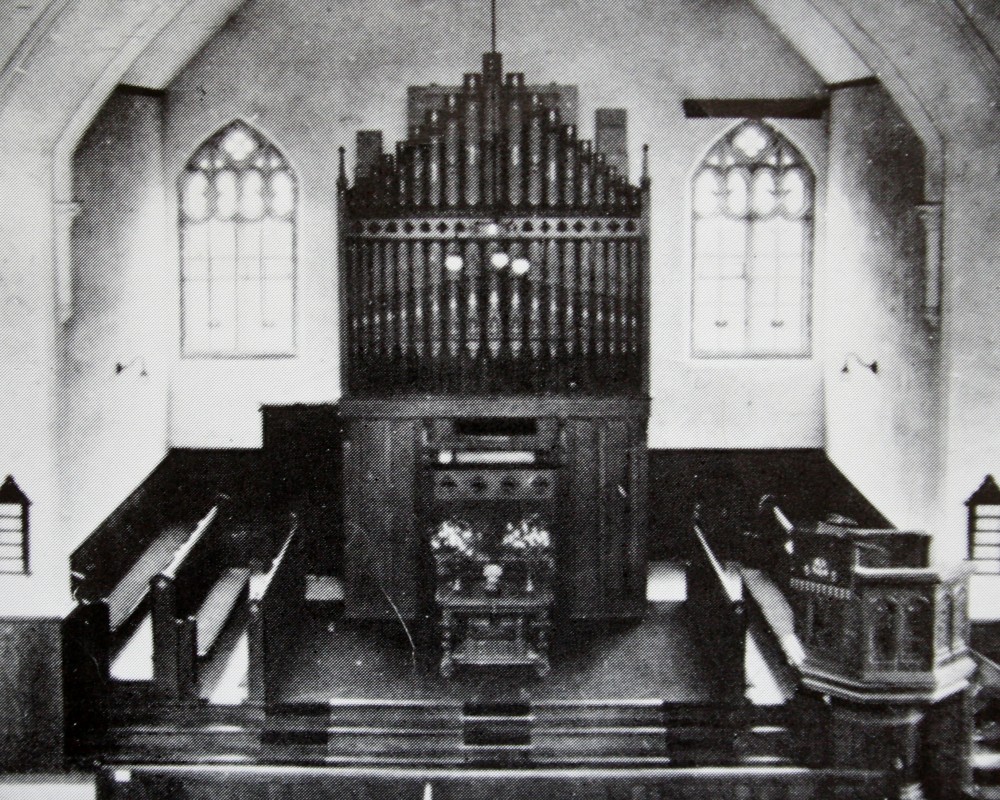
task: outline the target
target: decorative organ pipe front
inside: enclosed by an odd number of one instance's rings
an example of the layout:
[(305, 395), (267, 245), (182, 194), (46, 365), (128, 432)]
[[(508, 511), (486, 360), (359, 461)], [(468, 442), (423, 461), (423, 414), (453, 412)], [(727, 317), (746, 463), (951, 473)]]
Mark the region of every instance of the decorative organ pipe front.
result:
[(482, 74), (466, 74), (461, 88), (440, 94), (438, 105), (427, 109), (406, 140), (357, 171), (356, 185), (349, 187), (341, 153), (340, 226), (345, 267), (344, 300), (345, 367), (349, 391), (354, 393), (621, 394), (647, 391), (649, 183), (645, 152), (640, 186), (631, 185), (588, 140), (579, 140), (574, 122), (562, 120), (558, 92), (526, 86), (522, 73), (502, 74), (500, 54), (488, 53)]

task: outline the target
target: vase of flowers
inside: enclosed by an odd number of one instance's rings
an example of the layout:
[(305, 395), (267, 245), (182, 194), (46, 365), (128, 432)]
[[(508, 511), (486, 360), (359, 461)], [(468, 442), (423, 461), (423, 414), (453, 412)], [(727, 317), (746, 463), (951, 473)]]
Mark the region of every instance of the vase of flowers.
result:
[(430, 541), (430, 546), (435, 559), (437, 573), (439, 580), (453, 580), (453, 591), (460, 591), (462, 576), (468, 566), (477, 559), (478, 538), (472, 525), (464, 520), (452, 518), (442, 521), (433, 532)]
[(526, 573), (525, 590), (529, 592), (534, 591), (535, 578), (547, 578), (553, 567), (552, 551), (552, 537), (547, 524), (538, 513), (531, 513), (517, 522), (508, 522), (501, 543), (501, 547), (507, 559), (524, 564)]

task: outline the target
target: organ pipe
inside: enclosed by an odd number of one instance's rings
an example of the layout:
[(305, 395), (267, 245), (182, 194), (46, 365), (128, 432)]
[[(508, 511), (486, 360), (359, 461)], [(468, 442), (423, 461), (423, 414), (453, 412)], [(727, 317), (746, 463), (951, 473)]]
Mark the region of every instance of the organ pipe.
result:
[(447, 99), (445, 145), (445, 194), (446, 204), (451, 207), (457, 206), (460, 201), (460, 179), (459, 170), (461, 146), (460, 144), (458, 99), (456, 95), (449, 95)]
[(523, 93), (521, 89), (523, 82), (523, 76), (514, 75), (508, 85), (510, 89), (510, 98), (508, 102), (507, 131), (507, 162), (506, 167), (508, 200), (510, 205), (515, 207), (521, 204), (523, 196), (523, 161), (522, 157), (523, 117)]
[(543, 137), (542, 126), (545, 112), (540, 103), (540, 99), (537, 94), (532, 94), (531, 99), (530, 122), (528, 133), (529, 170), (528, 175), (528, 204), (534, 208), (541, 204), (542, 194), (542, 143)]
[(644, 386), (648, 255), (648, 157), (644, 151), (641, 185), (632, 187), (561, 112), (558, 90), (528, 88), (521, 73), (502, 74), (499, 54), (487, 54), (483, 74), (466, 74), (461, 87), (440, 92), (426, 106), (404, 142), (377, 158), (349, 187), (342, 162), (340, 182), (346, 367), (350, 391), (609, 392)]
[(466, 75), (464, 97), (465, 103), (465, 191), (464, 195), (466, 202), (470, 207), (478, 205), (480, 198), (481, 167), (480, 112), (479, 88), (480, 82), (477, 75)]
[(545, 189), (546, 205), (551, 208), (559, 205), (559, 174), (560, 146), (559, 115), (558, 108), (550, 108), (547, 113), (546, 122), (545, 173)]
[(433, 208), (437, 208), (441, 200), (442, 178), (442, 151), (443, 141), (441, 133), (441, 113), (437, 110), (431, 110), (428, 115), (428, 203)]
[(564, 181), (563, 196), (565, 205), (573, 206), (578, 193), (577, 165), (579, 148), (576, 138), (575, 125), (566, 125), (564, 133), (563, 175)]

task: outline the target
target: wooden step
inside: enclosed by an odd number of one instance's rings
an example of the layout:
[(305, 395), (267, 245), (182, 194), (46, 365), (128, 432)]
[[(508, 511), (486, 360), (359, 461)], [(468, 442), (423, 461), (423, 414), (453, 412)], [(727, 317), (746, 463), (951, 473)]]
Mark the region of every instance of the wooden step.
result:
[(663, 725), (663, 701), (654, 699), (633, 701), (621, 700), (566, 701), (542, 701), (532, 704), (532, 713), (536, 718), (538, 726), (549, 727), (634, 726), (646, 727)]
[(788, 727), (781, 725), (755, 725), (743, 729), (737, 734), (736, 745), (742, 761), (746, 762), (759, 758), (777, 758), (788, 759), (796, 751), (796, 738), (793, 733)]
[(328, 758), (357, 760), (373, 757), (460, 761), (463, 744), (462, 733), (458, 730), (436, 729), (419, 729), (368, 728), (360, 730), (332, 729), (328, 732), (327, 753)]
[(102, 751), (112, 757), (121, 754), (129, 760), (142, 762), (169, 763), (191, 759), (201, 762), (212, 761), (237, 761), (258, 760), (261, 755), (261, 734), (259, 726), (221, 725), (190, 726), (166, 725), (115, 727), (106, 732), (101, 745)]
[(465, 719), (463, 731), (463, 743), (472, 746), (529, 746), (532, 742), (532, 725), (533, 721), (532, 717), (518, 716), (514, 717), (508, 716), (480, 716)]
[(461, 763), (462, 725), (461, 707), (456, 704), (441, 704), (431, 701), (395, 700), (337, 699), (328, 703), (282, 704), (270, 708), (263, 742), (268, 758), (277, 762), (314, 763), (454, 763)]
[(165, 725), (193, 728), (204, 725), (237, 725), (262, 729), (264, 721), (263, 709), (248, 704), (231, 706), (210, 704), (205, 702), (193, 703), (174, 703), (151, 700), (145, 703), (131, 706), (113, 705), (109, 710), (109, 725), (120, 727), (142, 725), (146, 726)]
[(656, 758), (665, 759), (667, 754), (663, 728), (659, 727), (595, 727), (535, 728), (532, 732), (532, 741), (537, 758), (549, 761), (589, 758)]
[(459, 703), (421, 700), (388, 700), (336, 699), (330, 701), (326, 711), (330, 726), (347, 727), (359, 727), (363, 726), (384, 727), (393, 726), (431, 728), (461, 728), (463, 718), (462, 707)]
[(532, 744), (462, 744), (462, 751), (466, 765), (480, 767), (515, 768), (519, 766), (526, 766), (532, 764)]

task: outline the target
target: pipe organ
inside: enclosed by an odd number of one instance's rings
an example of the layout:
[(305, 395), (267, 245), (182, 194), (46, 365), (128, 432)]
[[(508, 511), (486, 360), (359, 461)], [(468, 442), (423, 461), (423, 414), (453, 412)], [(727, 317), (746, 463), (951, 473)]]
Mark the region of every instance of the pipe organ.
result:
[[(645, 602), (645, 431), (648, 414), (649, 184), (645, 150), (641, 183), (634, 185), (563, 116), (559, 87), (527, 86), (522, 73), (503, 74), (500, 53), (487, 53), (482, 73), (466, 74), (460, 87), (435, 87), (423, 97), (422, 120), (392, 152), (383, 152), (380, 133), (360, 132), (354, 186), (349, 186), (343, 148), (340, 155), (339, 209), (342, 369), (346, 391), (340, 407), (345, 422), (346, 612), (356, 617), (413, 617), (433, 613), (433, 569), (427, 552), (436, 473), (448, 469), (447, 481), (469, 488), (467, 502), (476, 504), (476, 486), (489, 486), (489, 506), (503, 514), (502, 491), (524, 492), (535, 464), (511, 461), (511, 453), (537, 453), (557, 477), (544, 495), (553, 527), (555, 617), (623, 617), (640, 615)], [(624, 140), (623, 112), (613, 117)], [(441, 431), (449, 431), (447, 447), (440, 444)]]

